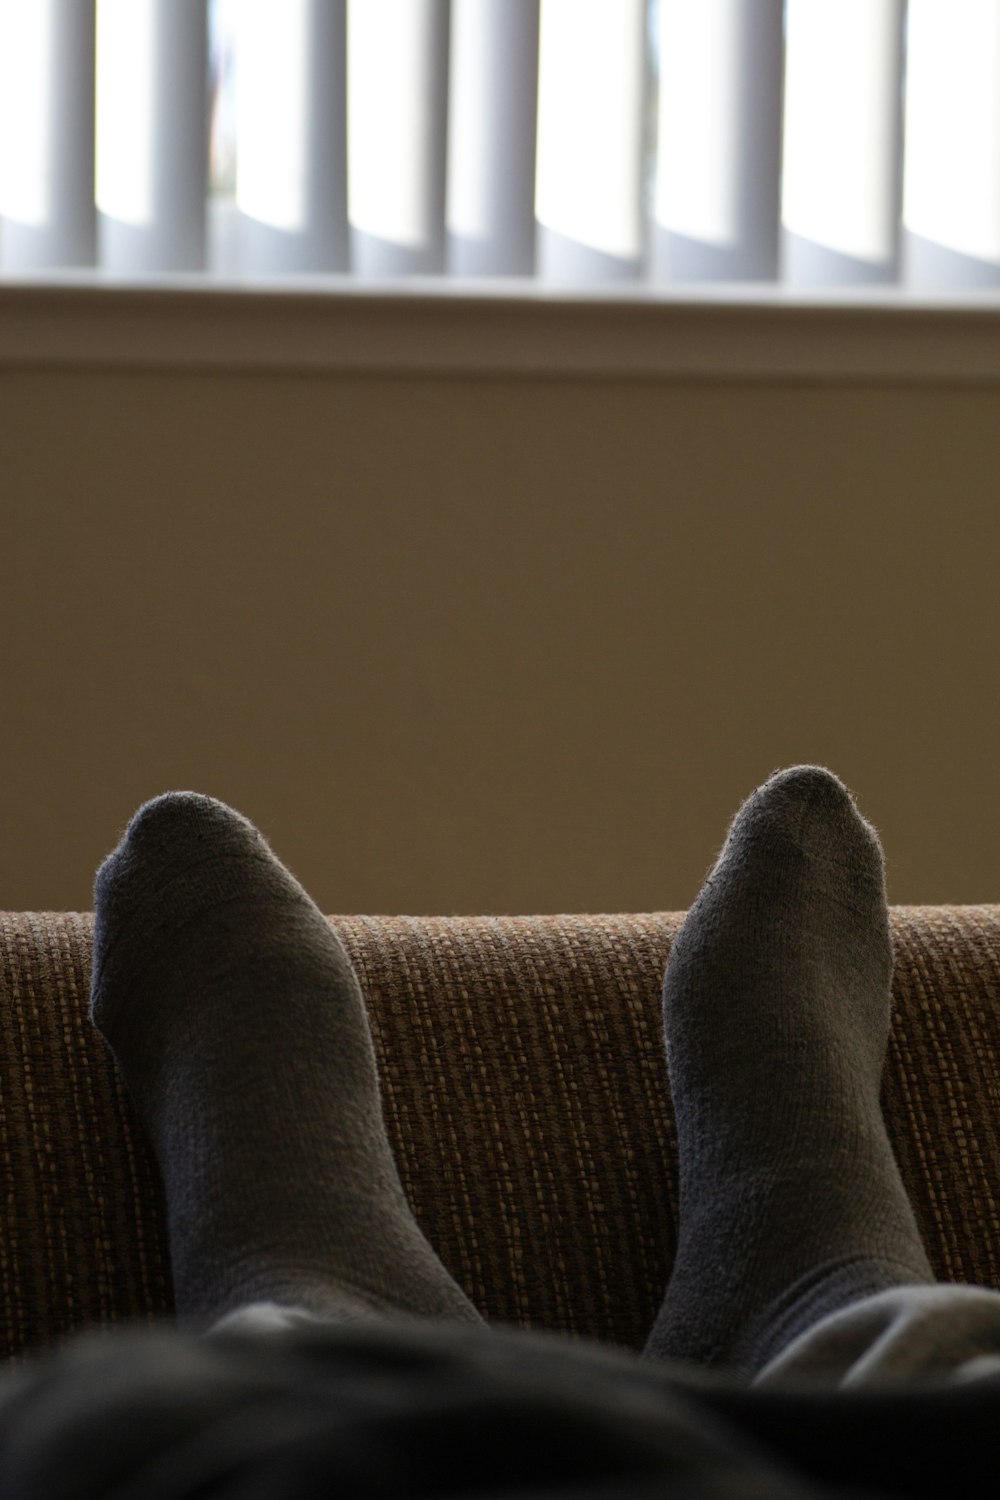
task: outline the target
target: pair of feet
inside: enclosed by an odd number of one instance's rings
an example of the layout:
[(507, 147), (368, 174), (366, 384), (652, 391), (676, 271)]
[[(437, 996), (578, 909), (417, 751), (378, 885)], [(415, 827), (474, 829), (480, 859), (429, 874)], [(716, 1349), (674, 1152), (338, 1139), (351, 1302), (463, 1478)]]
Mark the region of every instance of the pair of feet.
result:
[[(141, 807), (96, 878), (92, 1017), (115, 1056), (159, 1162), (166, 1194), (176, 1307), (182, 1319), (217, 1319), (251, 1302), (272, 1301), (335, 1317), (391, 1313), (481, 1323), (479, 1315), (429, 1246), (408, 1208), (385, 1131), (366, 1005), (346, 954), (325, 918), (251, 823), (219, 801), (189, 793), (169, 793)], [(778, 773), (746, 801), (671, 950), (664, 981), (664, 1028), (680, 1155), (680, 1238), (673, 1272), (646, 1354), (755, 1374), (796, 1335), (829, 1311), (891, 1286), (934, 1280), (887, 1137), (880, 1108), (880, 1083), (889, 1028), (891, 957), (881, 846), (840, 780), (822, 768), (802, 766)]]

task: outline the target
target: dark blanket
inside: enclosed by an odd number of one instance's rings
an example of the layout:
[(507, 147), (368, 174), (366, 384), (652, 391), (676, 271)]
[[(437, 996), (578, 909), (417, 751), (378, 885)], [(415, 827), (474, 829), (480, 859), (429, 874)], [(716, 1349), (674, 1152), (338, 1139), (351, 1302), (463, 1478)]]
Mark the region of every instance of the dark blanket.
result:
[(813, 1497), (982, 1497), (995, 1492), (1000, 1468), (1000, 1379), (864, 1392), (761, 1390), (685, 1367), (647, 1364), (628, 1354), (551, 1336), (401, 1321), (343, 1326), (307, 1326), (269, 1334), (230, 1331), (207, 1338), (166, 1326), (83, 1335), (56, 1354), (34, 1356), (0, 1386), (0, 1495), (5, 1500), (302, 1500), (444, 1497), (538, 1500), (807, 1500)]

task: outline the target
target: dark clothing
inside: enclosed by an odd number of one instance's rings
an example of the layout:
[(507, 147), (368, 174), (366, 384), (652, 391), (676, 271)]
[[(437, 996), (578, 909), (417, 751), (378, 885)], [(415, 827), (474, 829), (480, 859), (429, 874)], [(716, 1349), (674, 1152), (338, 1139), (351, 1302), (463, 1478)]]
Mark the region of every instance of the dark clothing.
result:
[(995, 1492), (1000, 1471), (1000, 1375), (990, 1374), (961, 1383), (924, 1380), (893, 1388), (821, 1390), (759, 1388), (683, 1365), (657, 1364), (581, 1341), (499, 1327), (488, 1329), (404, 1319), (331, 1324), (304, 1321), (273, 1333), (237, 1328), (206, 1333), (166, 1326), (84, 1334), (57, 1353), (33, 1356), (0, 1386), (0, 1496), (7, 1500), (341, 1500), (471, 1497), (530, 1500), (874, 1500), (878, 1497), (983, 1497)]

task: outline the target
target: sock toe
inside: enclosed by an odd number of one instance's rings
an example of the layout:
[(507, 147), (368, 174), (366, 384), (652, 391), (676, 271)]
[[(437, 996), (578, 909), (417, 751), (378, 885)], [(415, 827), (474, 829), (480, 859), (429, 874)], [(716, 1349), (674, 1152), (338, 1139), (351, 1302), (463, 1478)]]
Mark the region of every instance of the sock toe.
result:
[[(185, 921), (192, 939), (207, 894), (246, 894), (252, 898), (259, 889), (274, 887), (279, 869), (286, 883), (297, 891), (298, 883), (275, 859), (262, 835), (247, 818), (216, 798), (190, 791), (169, 791), (146, 802), (132, 816), (120, 840), (98, 869), (94, 886), (95, 912), (90, 1012), (92, 1022), (105, 1032), (118, 1009), (118, 986), (105, 981), (122, 966), (134, 975), (161, 959), (161, 942), (169, 944)], [(172, 923), (161, 935), (153, 914), (163, 908), (166, 899)]]
[[(845, 832), (863, 824), (854, 799), (845, 784), (833, 773), (820, 766), (802, 765), (775, 773), (757, 790), (750, 802), (776, 821), (808, 852), (823, 852), (822, 848), (813, 849), (816, 830), (829, 829), (840, 840)], [(828, 834), (820, 843), (832, 843)]]
[(863, 818), (849, 789), (834, 773), (818, 765), (799, 765), (775, 773), (749, 797), (734, 819), (717, 867), (721, 867), (736, 846), (758, 841), (768, 860), (774, 860), (774, 839), (794, 846), (813, 865), (814, 860), (834, 866), (848, 877), (847, 890), (853, 881), (872, 888), (881, 899), (884, 895), (884, 858), (876, 830)]
[(266, 848), (263, 839), (251, 822), (226, 804), (206, 795), (189, 791), (170, 791), (162, 794), (143, 804), (131, 818), (117, 847), (106, 859), (97, 873), (95, 889), (102, 895), (112, 894), (126, 869), (130, 876), (141, 872), (143, 866), (154, 868), (158, 884), (170, 878), (178, 864), (185, 866), (200, 853), (209, 858), (219, 853), (219, 840), (227, 835), (242, 846), (250, 840)]

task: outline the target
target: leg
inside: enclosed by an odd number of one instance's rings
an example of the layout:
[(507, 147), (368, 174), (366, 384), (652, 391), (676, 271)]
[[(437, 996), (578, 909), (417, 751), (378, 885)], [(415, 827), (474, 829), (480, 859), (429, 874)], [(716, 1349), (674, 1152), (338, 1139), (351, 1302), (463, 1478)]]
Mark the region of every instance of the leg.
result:
[(754, 1376), (799, 1334), (826, 1315), (891, 1287), (932, 1284), (934, 1278), (891, 1149), (880, 1108), (880, 1084), (889, 1029), (892, 961), (881, 846), (840, 780), (821, 768), (801, 766), (776, 774), (746, 802), (671, 951), (664, 982), (664, 1026), (680, 1153), (679, 1245), (672, 1275), (645, 1352), (648, 1357), (687, 1361)]
[(362, 994), (344, 949), (322, 914), (251, 823), (219, 801), (191, 793), (168, 793), (139, 808), (120, 843), (99, 870), (96, 883), (92, 1018), (112, 1050), (157, 1157), (165, 1186), (177, 1314), (182, 1318), (220, 1318), (251, 1303), (272, 1302), (338, 1318), (393, 1312), (482, 1323), (423, 1235), (406, 1201), (385, 1131), (373, 1047)]
[(853, 1303), (826, 1316), (797, 1335), (757, 1375), (754, 1386), (803, 1388), (836, 1386), (844, 1389), (917, 1384), (930, 1380), (962, 1383), (1000, 1376), (1000, 1293), (993, 1289), (964, 1284), (898, 1286)]

